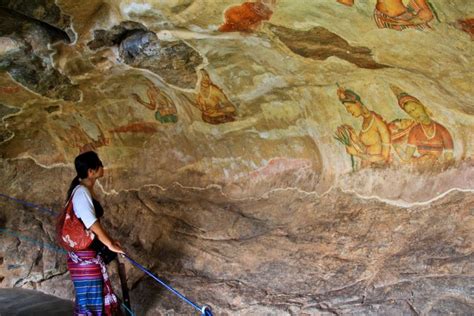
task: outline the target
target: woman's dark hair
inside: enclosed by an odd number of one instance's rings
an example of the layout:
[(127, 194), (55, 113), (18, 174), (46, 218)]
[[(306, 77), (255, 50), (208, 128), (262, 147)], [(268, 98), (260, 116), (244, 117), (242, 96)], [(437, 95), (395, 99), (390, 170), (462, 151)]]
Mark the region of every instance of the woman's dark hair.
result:
[(88, 176), (88, 169), (96, 170), (100, 167), (104, 167), (101, 161), (96, 153), (92, 151), (88, 151), (81, 154), (76, 157), (74, 161), (75, 168), (77, 175), (72, 181), (69, 188), (67, 195), (67, 199), (68, 201), (75, 187), (80, 184), (80, 179), (86, 179)]

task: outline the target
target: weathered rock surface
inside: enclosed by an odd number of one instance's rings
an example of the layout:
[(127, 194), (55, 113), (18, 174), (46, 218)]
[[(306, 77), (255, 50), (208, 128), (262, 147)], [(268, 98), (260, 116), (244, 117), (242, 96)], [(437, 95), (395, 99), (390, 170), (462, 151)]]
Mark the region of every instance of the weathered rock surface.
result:
[(41, 95), (51, 98), (79, 101), (80, 97), (80, 91), (71, 83), (70, 79), (65, 76), (52, 66), (52, 63), (50, 55), (54, 52), (48, 46), (60, 41), (64, 41), (68, 42), (69, 38), (65, 32), (41, 21), (36, 20), (0, 6), (0, 14), (1, 18), (0, 27), (0, 36), (2, 43), (6, 43), (6, 48), (1, 51), (0, 58), (0, 70), (8, 72), (12, 78), (26, 87)]
[[(0, 192), (58, 210), (74, 172), (71, 162), (80, 151), (97, 150), (107, 169), (96, 190), (107, 212), (102, 223), (123, 244), (128, 253), (198, 303), (210, 303), (218, 315), (327, 315), (331, 314), (396, 315), (469, 315), (474, 308), (473, 282), (474, 218), (474, 145), (473, 42), (469, 33), (456, 26), (459, 20), (468, 21), (474, 14), (472, 2), (430, 0), (437, 17), (401, 31), (388, 22), (381, 28), (373, 18), (376, 1), (356, 1), (351, 8), (332, 0), (312, 2), (291, 0), (261, 1), (256, 5), (236, 1), (84, 1), (58, 0), (56, 18), (8, 6), (7, 19), (0, 21), (0, 64), (5, 66), (0, 74)], [(54, 246), (54, 219), (49, 213), (22, 206), (0, 196), (0, 286), (34, 289), (66, 299), (73, 299), (73, 287), (66, 270), (65, 255)], [(192, 310), (126, 263), (133, 307), (138, 315), (190, 314)], [(219, 32), (220, 26), (229, 23), (247, 27), (244, 32)], [(252, 20), (258, 12), (241, 9), (259, 7), (272, 12), (259, 21)], [(114, 266), (110, 268), (115, 289), (121, 294)], [(68, 44), (68, 26), (76, 32), (76, 38)], [(28, 18), (10, 18), (19, 13)], [(249, 15), (231, 15), (238, 11)]]
[(75, 40), (75, 35), (71, 28), (71, 17), (63, 13), (54, 0), (0, 0), (0, 7), (7, 8), (30, 18), (44, 23), (45, 24), (52, 26), (65, 32), (68, 34), (68, 40), (73, 41)]
[(373, 60), (370, 49), (363, 47), (353, 47), (344, 39), (322, 27), (316, 27), (306, 31), (300, 31), (280, 26), (273, 25), (269, 29), (275, 33), (282, 42), (293, 52), (304, 57), (319, 60), (324, 60), (332, 56), (348, 61), (362, 68), (376, 69), (386, 67), (385, 65), (379, 64)]
[(104, 30), (99, 30), (95, 32), (95, 39), (87, 44), (92, 49), (97, 49), (106, 46), (118, 45), (120, 58), (127, 64), (136, 68), (146, 69), (151, 71), (162, 78), (166, 82), (175, 86), (190, 89), (194, 88), (197, 82), (196, 68), (202, 64), (203, 60), (199, 53), (182, 41), (160, 41), (155, 33), (147, 30), (144, 26), (138, 23), (130, 22), (125, 22), (115, 26), (108, 32)]

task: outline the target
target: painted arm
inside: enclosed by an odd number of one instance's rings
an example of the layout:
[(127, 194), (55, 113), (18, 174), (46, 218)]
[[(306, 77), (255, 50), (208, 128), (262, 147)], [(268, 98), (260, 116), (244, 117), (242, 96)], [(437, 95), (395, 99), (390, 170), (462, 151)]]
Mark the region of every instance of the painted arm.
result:
[(221, 89), (216, 86), (210, 86), (212, 87), (211, 90), (212, 96), (216, 102), (222, 106), (226, 107), (230, 107), (235, 109), (234, 105), (233, 105)]
[(448, 130), (441, 125), (437, 125), (440, 127), (440, 131), (442, 136), (444, 149), (444, 157), (445, 161), (450, 161), (454, 159), (454, 155), (453, 153), (454, 147), (454, 143), (451, 135)]
[(354, 4), (354, 0), (338, 0), (336, 1), (347, 6), (353, 6)]
[(434, 15), (428, 2), (428, 0), (413, 0), (414, 2), (420, 9), (417, 14), (416, 17), (425, 23), (430, 21), (433, 19)]
[(380, 154), (363, 154), (359, 156), (363, 159), (372, 162), (381, 162), (379, 161), (385, 162), (389, 160), (390, 148), (391, 139), (390, 138), (390, 133), (385, 123), (381, 121), (377, 120), (376, 122), (377, 126), (377, 131), (379, 135), (381, 142), (381, 149)]
[(97, 220), (90, 228), (102, 243), (107, 246), (110, 250), (119, 253), (124, 253), (124, 252), (119, 242), (113, 240), (103, 228), (99, 221)]
[(135, 99), (138, 102), (143, 105), (147, 108), (151, 110), (155, 110), (155, 104), (144, 102), (139, 95), (135, 93), (132, 93), (132, 95)]
[(361, 142), (358, 135), (357, 135), (355, 131), (352, 127), (348, 125), (344, 125), (348, 132), (349, 132), (350, 138), (350, 143), (346, 148), (347, 153), (356, 156), (361, 157), (364, 155), (365, 151), (365, 145), (361, 143)]
[(403, 150), (402, 146), (397, 144), (394, 144), (393, 146), (396, 152), (402, 161), (407, 162), (411, 161), (410, 160), (413, 156), (416, 150), (416, 146), (411, 145), (407, 145), (406, 148), (406, 150)]
[(382, 144), (382, 150), (381, 155), (383, 159), (381, 160), (385, 161), (389, 160), (391, 141), (391, 139), (389, 130), (387, 126), (384, 122), (377, 122), (378, 124), (378, 130), (381, 138)]

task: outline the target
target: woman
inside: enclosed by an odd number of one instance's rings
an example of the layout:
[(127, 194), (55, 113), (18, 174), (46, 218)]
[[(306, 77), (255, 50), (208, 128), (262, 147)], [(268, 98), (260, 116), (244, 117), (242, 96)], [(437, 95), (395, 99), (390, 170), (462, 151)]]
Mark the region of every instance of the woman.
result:
[(235, 121), (236, 110), (235, 106), (231, 103), (219, 87), (212, 83), (208, 73), (203, 68), (200, 72), (202, 77), (199, 92), (196, 101), (197, 107), (201, 110), (203, 122), (204, 121), (211, 124), (218, 124)]
[[(99, 220), (104, 211), (99, 202), (95, 199), (94, 188), (96, 180), (102, 177), (104, 172), (102, 163), (98, 156), (95, 152), (90, 151), (81, 154), (75, 158), (75, 168), (78, 175), (73, 179), (68, 192), (68, 200), (72, 196), (73, 209), (77, 217), (83, 222), (84, 226), (95, 234), (95, 238), (90, 247), (81, 251), (69, 252), (67, 266), (74, 284), (76, 294), (75, 309), (74, 315), (113, 315), (118, 309), (117, 299), (112, 290), (102, 253), (106, 253), (105, 249), (109, 249), (116, 257), (116, 253), (124, 253), (120, 243), (112, 239), (102, 226)], [(114, 259), (109, 255), (108, 261)]]
[[(387, 28), (401, 31), (402, 30), (410, 28), (422, 30), (431, 28), (428, 23), (434, 18), (433, 12), (428, 0), (410, 0), (406, 6), (402, 0), (377, 0), (377, 1), (374, 11), (374, 18), (376, 23), (379, 28)], [(354, 3), (354, 0), (337, 0), (338, 2), (351, 7)]]
[(254, 31), (261, 25), (262, 21), (268, 21), (271, 17), (275, 6), (276, 0), (259, 0), (252, 2), (245, 2), (240, 5), (233, 6), (227, 9), (224, 14), (225, 22), (219, 28), (219, 32), (248, 32), (250, 33)]
[(349, 113), (354, 117), (358, 117), (362, 118), (362, 126), (361, 131), (357, 134), (355, 130), (349, 125), (344, 125), (338, 128), (347, 130), (350, 137), (350, 141), (346, 146), (346, 150), (348, 154), (360, 158), (362, 162), (362, 167), (386, 165), (389, 161), (390, 155), (390, 134), (387, 125), (381, 116), (373, 111), (370, 111), (362, 102), (359, 96), (351, 90), (340, 87), (337, 92), (339, 99)]
[(162, 123), (177, 123), (177, 111), (175, 106), (172, 101), (163, 94), (160, 89), (149, 80), (147, 80), (147, 84), (148, 88), (147, 90), (148, 102), (144, 101), (137, 93), (132, 93), (133, 98), (139, 103), (151, 110), (155, 112), (155, 118)]
[(427, 108), (416, 98), (404, 92), (399, 88), (395, 86), (391, 86), (392, 90), (397, 97), (400, 108), (408, 114), (412, 118), (414, 123), (407, 127), (404, 132), (407, 134), (407, 142), (405, 148), (400, 144), (394, 144), (394, 148), (402, 161), (406, 162), (427, 163), (428, 167), (434, 163), (443, 161), (450, 162), (454, 160), (453, 152), (454, 146), (453, 140), (449, 131), (441, 124), (433, 120)]

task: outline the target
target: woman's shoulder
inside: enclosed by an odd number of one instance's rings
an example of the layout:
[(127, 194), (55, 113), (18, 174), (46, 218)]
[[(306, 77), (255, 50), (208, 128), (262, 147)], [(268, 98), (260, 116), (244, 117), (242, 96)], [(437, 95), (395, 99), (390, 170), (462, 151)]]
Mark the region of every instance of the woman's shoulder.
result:
[(92, 198), (92, 196), (88, 188), (83, 185), (79, 185), (75, 188), (73, 198), (81, 196), (86, 196), (90, 198)]

